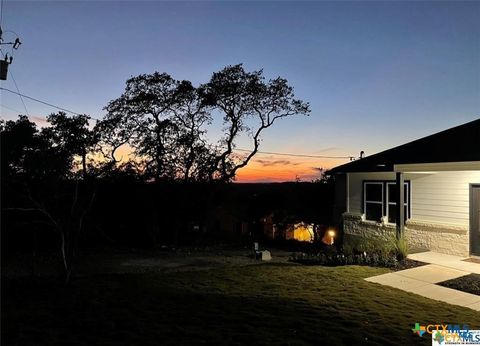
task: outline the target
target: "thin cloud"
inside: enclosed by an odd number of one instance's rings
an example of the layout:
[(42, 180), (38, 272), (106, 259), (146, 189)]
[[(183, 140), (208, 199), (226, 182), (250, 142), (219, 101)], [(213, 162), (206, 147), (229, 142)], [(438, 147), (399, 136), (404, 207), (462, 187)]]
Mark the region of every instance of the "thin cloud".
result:
[(281, 166), (296, 166), (300, 164), (298, 162), (294, 162), (290, 160), (257, 160), (255, 161), (264, 167)]
[(41, 127), (50, 126), (50, 125), (47, 121), (45, 117), (37, 116), (29, 116), (30, 120), (37, 124), (37, 125)]
[(327, 147), (327, 148), (315, 151), (317, 152), (315, 153), (322, 153), (330, 151), (335, 151), (341, 149), (338, 147)]

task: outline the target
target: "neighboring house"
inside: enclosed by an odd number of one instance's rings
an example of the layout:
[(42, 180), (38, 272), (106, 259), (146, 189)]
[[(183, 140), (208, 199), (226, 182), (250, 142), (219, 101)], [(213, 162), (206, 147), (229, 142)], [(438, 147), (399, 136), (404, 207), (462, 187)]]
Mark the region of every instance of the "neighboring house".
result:
[(450, 254), (464, 256), (475, 255), (480, 256), (480, 119), (473, 121), (349, 163), (334, 168), (327, 173), (335, 175), (335, 213), (338, 223), (343, 225), (343, 229), (346, 234), (377, 237), (403, 232), (411, 248), (420, 248)]

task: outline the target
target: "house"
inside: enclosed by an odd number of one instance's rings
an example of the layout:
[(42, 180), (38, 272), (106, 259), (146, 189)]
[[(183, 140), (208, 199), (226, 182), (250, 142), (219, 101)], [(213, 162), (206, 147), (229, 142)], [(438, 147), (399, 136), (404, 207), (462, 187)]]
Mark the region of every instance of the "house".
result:
[(379, 237), (404, 233), (410, 248), (428, 249), (432, 251), (463, 256), (475, 255), (480, 257), (480, 119), (473, 121), (346, 164), (331, 169), (328, 174), (335, 176), (335, 213), (336, 220), (345, 233), (367, 237)]

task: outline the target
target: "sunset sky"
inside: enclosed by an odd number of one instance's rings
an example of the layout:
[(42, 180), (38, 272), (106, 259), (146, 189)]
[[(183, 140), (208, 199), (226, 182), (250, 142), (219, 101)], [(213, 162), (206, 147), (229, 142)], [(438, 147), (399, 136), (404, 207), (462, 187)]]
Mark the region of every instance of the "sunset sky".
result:
[[(0, 86), (16, 91), (13, 77), (22, 93), (98, 119), (104, 116), (103, 106), (122, 94), (127, 78), (143, 73), (167, 72), (177, 79), (189, 79), (196, 85), (208, 81), (212, 73), (227, 65), (244, 63), (246, 70), (264, 69), (266, 77), (284, 76), (295, 87), (296, 96), (311, 103), (311, 117), (293, 117), (280, 122), (265, 134), (261, 149), (265, 152), (286, 153), (320, 156), (357, 156), (362, 149), (368, 155), (480, 117), (480, 1), (371, 2), (253, 2), (211, 2), (43, 1), (30, 2), (5, 0), (2, 25), (5, 42), (16, 38), (16, 32), (24, 44), (15, 53), (10, 76)], [(349, 160), (344, 158), (313, 158), (260, 153), (252, 164), (240, 172), (238, 181), (272, 181), (311, 180), (318, 176), (318, 167), (329, 168)], [(1, 91), (1, 115), (3, 119), (13, 119), (25, 110), (20, 97)], [(26, 99), (25, 104), (31, 118), (41, 124), (46, 115), (57, 110)], [(245, 141), (239, 147), (249, 147)]]

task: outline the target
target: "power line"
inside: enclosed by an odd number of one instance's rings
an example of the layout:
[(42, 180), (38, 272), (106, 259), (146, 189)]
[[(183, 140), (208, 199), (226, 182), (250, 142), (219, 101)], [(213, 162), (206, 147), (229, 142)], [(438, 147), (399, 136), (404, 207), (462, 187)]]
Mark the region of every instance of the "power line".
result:
[(25, 103), (22, 95), (19, 90), (18, 86), (14, 77), (11, 71), (9, 71), (10, 76), (12, 79), (17, 90), (17, 92), (20, 98), (25, 110), (27, 116), (30, 116)]
[[(284, 156), (302, 157), (311, 158), (320, 158), (341, 159), (349, 159), (352, 157), (350, 156), (333, 156), (315, 155), (301, 154), (285, 153), (275, 152), (257, 151), (257, 153)], [(234, 149), (235, 151), (250, 152), (253, 150), (242, 149), (238, 148), (239, 149)]]
[(70, 113), (76, 115), (81, 115), (81, 114), (55, 105), (48, 102), (43, 101), (24, 94), (19, 93), (21, 92), (16, 92), (12, 90), (2, 87), (0, 87), (0, 90), (4, 90), (14, 94), (16, 94), (22, 97), (24, 97), (33, 101), (38, 102), (51, 107)]
[[(289, 153), (273, 152), (261, 151), (257, 151), (257, 153), (262, 154), (297, 157), (312, 158), (335, 159), (350, 159), (354, 156), (337, 156), (315, 155), (303, 154)], [(14, 94), (18, 94), (21, 98), (24, 97), (31, 100), (44, 104), (51, 107), (71, 113), (75, 115), (81, 115), (81, 114), (55, 105), (45, 101), (40, 100), (24, 94), (22, 94), (3, 87), (0, 87), (0, 90), (4, 90)], [(235, 149), (235, 151), (247, 152), (251, 152), (251, 150), (239, 148)], [(11, 74), (13, 80), (16, 86), (16, 82)], [(24, 102), (25, 111), (26, 110), (28, 116), (28, 112), (26, 108)]]

